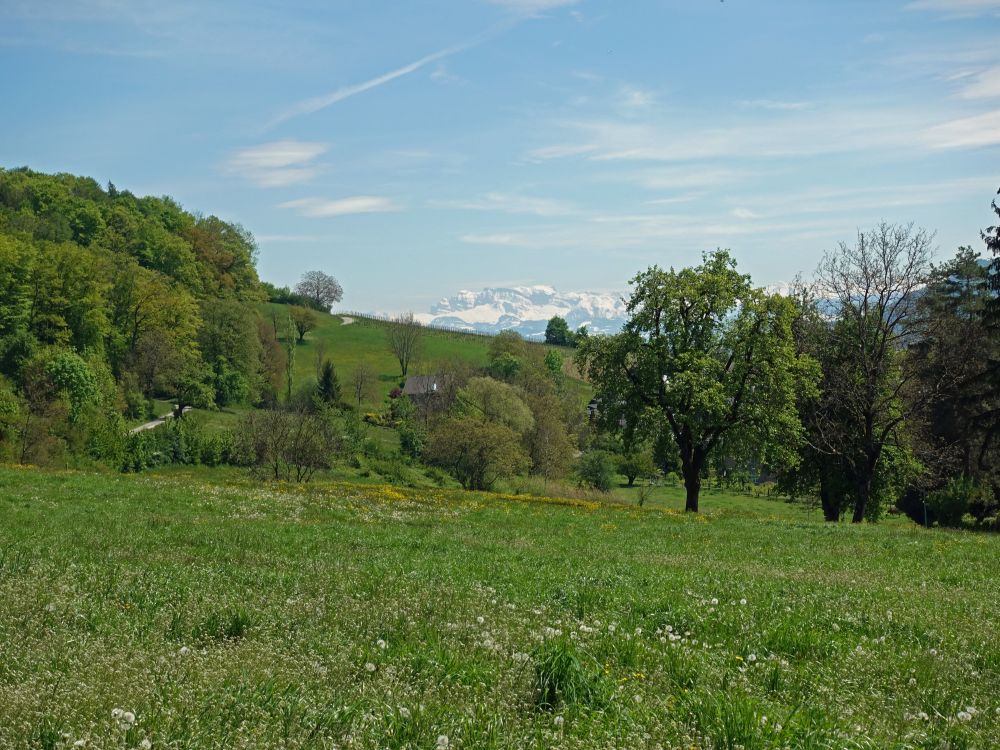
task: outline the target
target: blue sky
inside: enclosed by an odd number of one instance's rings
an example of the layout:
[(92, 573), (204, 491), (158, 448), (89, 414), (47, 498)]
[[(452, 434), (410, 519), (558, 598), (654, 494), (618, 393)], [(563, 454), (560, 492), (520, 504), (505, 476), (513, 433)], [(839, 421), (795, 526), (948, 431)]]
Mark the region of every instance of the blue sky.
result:
[(303, 271), (320, 267), (342, 280), (345, 309), (418, 312), (461, 288), (545, 283), (563, 290), (625, 291), (629, 277), (644, 267), (695, 264), (702, 250), (728, 246), (760, 285), (811, 274), (823, 252), (881, 219), (936, 229), (941, 258), (963, 243), (981, 248), (978, 231), (993, 218), (988, 203), (1000, 183), (1000, 0), (467, 0), (228, 2), (205, 0), (1, 0), (0, 5), (0, 165), (85, 174), (136, 192), (173, 195), (186, 207), (242, 223), (258, 237), (262, 278), (292, 285)]

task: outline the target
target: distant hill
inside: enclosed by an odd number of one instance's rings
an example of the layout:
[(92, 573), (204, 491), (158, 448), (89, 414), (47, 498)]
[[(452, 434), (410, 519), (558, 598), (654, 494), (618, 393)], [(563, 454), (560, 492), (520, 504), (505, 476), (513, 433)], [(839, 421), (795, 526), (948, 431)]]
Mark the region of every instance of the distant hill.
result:
[(626, 317), (623, 303), (618, 295), (592, 292), (560, 292), (549, 286), (528, 286), (505, 288), (488, 288), (478, 292), (463, 290), (454, 296), (442, 299), (429, 312), (416, 316), (425, 324), (452, 329), (485, 333), (496, 333), (503, 330), (513, 330), (530, 339), (543, 339), (546, 323), (554, 316), (564, 317), (572, 330), (586, 324), (591, 333), (617, 333), (623, 325)]
[[(388, 348), (386, 337), (387, 322), (375, 318), (317, 313), (318, 324), (296, 348), (294, 382), (301, 383), (316, 376), (317, 354), (328, 357), (336, 367), (347, 401), (352, 400), (347, 393), (356, 368), (363, 363), (374, 370), (379, 384), (365, 399), (365, 408), (377, 408), (390, 390), (403, 382), (398, 365)], [(420, 354), (413, 366), (413, 375), (435, 373), (443, 363), (460, 361), (478, 369), (486, 365), (491, 338), (458, 331), (427, 329)], [(556, 347), (564, 355), (564, 370), (569, 378), (570, 387), (578, 390), (582, 401), (589, 397), (589, 387), (582, 383), (572, 361), (571, 350)], [(272, 310), (284, 316), (286, 307), (271, 303), (263, 307), (264, 318), (270, 320)]]

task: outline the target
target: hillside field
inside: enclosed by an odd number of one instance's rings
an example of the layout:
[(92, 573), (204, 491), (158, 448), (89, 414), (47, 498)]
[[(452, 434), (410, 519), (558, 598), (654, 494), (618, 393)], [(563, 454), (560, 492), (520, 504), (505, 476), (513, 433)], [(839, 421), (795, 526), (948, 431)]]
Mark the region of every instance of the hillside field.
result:
[[(386, 337), (386, 324), (377, 320), (353, 317), (350, 324), (344, 325), (344, 316), (317, 313), (318, 326), (296, 346), (294, 376), (294, 383), (299, 384), (316, 377), (317, 350), (322, 347), (323, 355), (334, 363), (347, 402), (352, 400), (351, 383), (355, 369), (362, 363), (368, 364), (378, 376), (377, 398), (369, 399), (365, 405), (371, 409), (380, 406), (385, 395), (402, 381), (399, 366), (388, 347)], [(462, 361), (475, 368), (485, 367), (491, 338), (487, 336), (425, 327), (420, 354), (412, 365), (410, 374), (432, 374), (438, 364), (453, 361)], [(573, 350), (565, 347), (549, 347), (543, 344), (530, 342), (528, 346), (557, 349), (565, 360), (564, 370), (572, 387), (580, 391), (584, 404), (589, 396), (589, 389), (580, 381), (572, 362)], [(288, 314), (286, 305), (267, 304), (262, 313), (266, 321), (270, 321), (272, 312)]]
[(908, 524), (828, 525), (782, 501), (705, 498), (705, 515), (688, 517), (667, 508), (331, 483), (300, 487), (253, 484), (237, 475), (111, 475), (0, 467), (0, 748), (599, 748), (988, 748), (1000, 731), (1000, 587), (997, 575), (1000, 541), (996, 536), (922, 529)]

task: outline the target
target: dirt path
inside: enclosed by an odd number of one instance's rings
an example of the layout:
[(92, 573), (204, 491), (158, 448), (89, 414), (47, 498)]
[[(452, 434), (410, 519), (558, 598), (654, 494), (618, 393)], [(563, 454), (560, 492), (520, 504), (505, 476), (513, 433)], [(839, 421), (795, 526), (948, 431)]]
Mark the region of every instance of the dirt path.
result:
[[(135, 434), (142, 431), (153, 429), (159, 426), (169, 419), (173, 417), (173, 410), (171, 412), (163, 416), (133, 428), (129, 430), (130, 434)], [(186, 413), (193, 407), (184, 407), (184, 413)]]
[(341, 316), (341, 325), (345, 325), (344, 326), (352, 324), (355, 322), (354, 318), (347, 316)]

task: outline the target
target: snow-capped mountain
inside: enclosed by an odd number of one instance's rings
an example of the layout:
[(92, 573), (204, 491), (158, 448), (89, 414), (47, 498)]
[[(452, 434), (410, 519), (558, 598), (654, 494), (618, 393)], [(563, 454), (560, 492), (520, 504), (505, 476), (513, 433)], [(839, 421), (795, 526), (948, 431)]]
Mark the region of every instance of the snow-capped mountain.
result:
[(531, 287), (488, 288), (478, 292), (463, 290), (454, 296), (442, 299), (429, 312), (415, 316), (424, 324), (455, 329), (488, 333), (496, 333), (503, 330), (515, 330), (526, 338), (543, 339), (547, 322), (554, 316), (564, 317), (572, 331), (585, 324), (592, 333), (616, 333), (626, 321), (624, 305), (618, 295), (587, 292), (559, 292), (548, 286), (529, 286)]

